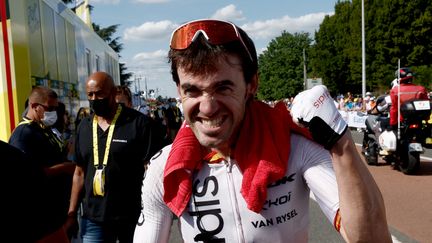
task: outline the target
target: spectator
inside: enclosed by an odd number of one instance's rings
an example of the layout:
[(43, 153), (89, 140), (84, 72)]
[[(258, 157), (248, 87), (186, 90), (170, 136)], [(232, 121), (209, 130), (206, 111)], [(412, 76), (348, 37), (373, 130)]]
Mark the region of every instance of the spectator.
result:
[(2, 200), (2, 205), (4, 209), (2, 213), (2, 220), (7, 223), (3, 224), (2, 229), (2, 236), (4, 240), (13, 239), (13, 242), (31, 242), (46, 243), (50, 242), (63, 243), (69, 242), (66, 233), (63, 228), (59, 228), (56, 224), (56, 216), (49, 212), (56, 202), (50, 200), (50, 193), (46, 184), (48, 179), (42, 169), (30, 158), (20, 150), (0, 140), (0, 153), (2, 157), (2, 169), (19, 177), (11, 183), (10, 176), (2, 176), (0, 182), (2, 195), (5, 200)]
[(29, 96), (29, 100), (28, 111), (26, 115), (13, 132), (9, 140), (9, 143), (22, 151), (38, 166), (41, 171), (44, 171), (47, 181), (46, 185), (48, 200), (54, 203), (46, 213), (46, 217), (53, 219), (48, 230), (50, 234), (62, 228), (63, 224), (66, 220), (69, 202), (72, 176), (75, 165), (67, 161), (65, 149), (62, 142), (53, 132), (51, 128), (55, 123), (57, 119), (57, 115), (56, 110), (58, 106), (58, 101), (57, 94), (52, 90), (46, 87), (39, 86), (33, 88)]
[(132, 108), (132, 95), (130, 89), (125, 85), (121, 85), (123, 86), (117, 86), (116, 102), (124, 105), (129, 108)]
[(141, 187), (146, 164), (152, 155), (160, 149), (161, 145), (159, 130), (154, 128), (153, 122), (138, 111), (116, 103), (115, 99), (117, 91), (111, 76), (104, 72), (95, 72), (87, 79), (86, 90), (93, 114), (89, 117), (82, 120), (77, 132), (75, 147), (76, 167), (73, 182), (71, 201), (69, 211), (70, 218), (66, 225), (76, 225), (76, 214), (81, 201), (83, 212), (81, 220), (81, 229), (83, 242), (132, 242), (133, 233), (141, 208)]

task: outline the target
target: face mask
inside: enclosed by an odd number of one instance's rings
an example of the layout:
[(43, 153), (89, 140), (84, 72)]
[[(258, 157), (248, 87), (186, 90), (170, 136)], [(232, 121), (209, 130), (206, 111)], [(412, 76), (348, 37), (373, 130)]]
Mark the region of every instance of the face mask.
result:
[(109, 104), (109, 100), (108, 98), (105, 98), (101, 99), (89, 100), (90, 106), (90, 107), (97, 116), (105, 117), (110, 111)]
[(57, 113), (56, 111), (53, 111), (49, 112), (44, 112), (44, 116), (41, 120), (42, 123), (46, 126), (50, 126), (54, 125), (54, 124), (57, 120)]

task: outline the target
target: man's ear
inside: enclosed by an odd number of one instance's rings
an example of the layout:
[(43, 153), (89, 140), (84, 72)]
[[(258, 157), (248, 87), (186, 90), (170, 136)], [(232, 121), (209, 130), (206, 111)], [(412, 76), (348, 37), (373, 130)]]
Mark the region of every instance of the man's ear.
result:
[(247, 94), (245, 94), (249, 97), (254, 97), (256, 94), (258, 87), (258, 73), (257, 73), (251, 78), (251, 82), (247, 84)]

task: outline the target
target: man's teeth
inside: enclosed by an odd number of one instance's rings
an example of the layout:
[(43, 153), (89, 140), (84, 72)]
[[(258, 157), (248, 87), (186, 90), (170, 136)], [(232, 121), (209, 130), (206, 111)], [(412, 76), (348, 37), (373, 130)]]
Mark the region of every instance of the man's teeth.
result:
[(202, 123), (207, 126), (215, 127), (219, 126), (222, 122), (222, 118), (220, 116), (220, 118), (208, 120), (202, 120)]

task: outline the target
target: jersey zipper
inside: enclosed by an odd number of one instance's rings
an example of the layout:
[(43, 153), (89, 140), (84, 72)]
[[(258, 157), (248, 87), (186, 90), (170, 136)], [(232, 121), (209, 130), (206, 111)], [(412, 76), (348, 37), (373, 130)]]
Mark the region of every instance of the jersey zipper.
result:
[(239, 211), (238, 204), (236, 196), (235, 187), (232, 171), (232, 167), (233, 165), (229, 156), (226, 162), (226, 167), (228, 178), (228, 182), (229, 192), (233, 210), (235, 223), (238, 236), (239, 242), (245, 242), (241, 220), (240, 214)]

